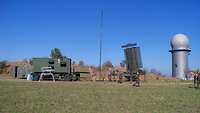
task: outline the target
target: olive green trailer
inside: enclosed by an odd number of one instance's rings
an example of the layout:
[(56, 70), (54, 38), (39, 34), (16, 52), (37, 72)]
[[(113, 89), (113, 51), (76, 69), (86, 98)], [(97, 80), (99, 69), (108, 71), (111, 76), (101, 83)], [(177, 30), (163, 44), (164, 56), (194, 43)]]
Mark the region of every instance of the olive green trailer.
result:
[(41, 73), (42, 71), (42, 67), (52, 67), (52, 70), (53, 68), (55, 72), (53, 73), (66, 73), (70, 74), (71, 72), (71, 59), (69, 58), (58, 59), (46, 58), (34, 58), (32, 59), (33, 71), (35, 73)]
[(75, 80), (79, 79), (75, 76), (77, 75), (73, 75), (71, 67), (72, 67), (71, 64), (71, 60), (72, 59), (68, 58), (65, 57), (60, 59), (44, 58), (32, 58), (32, 64), (33, 68), (32, 71), (35, 77), (36, 75), (36, 78), (40, 78), (39, 77), (42, 73), (46, 73), (43, 70), (43, 68), (47, 67), (51, 67), (52, 71), (53, 69), (52, 73), (54, 74), (55, 79), (60, 80)]

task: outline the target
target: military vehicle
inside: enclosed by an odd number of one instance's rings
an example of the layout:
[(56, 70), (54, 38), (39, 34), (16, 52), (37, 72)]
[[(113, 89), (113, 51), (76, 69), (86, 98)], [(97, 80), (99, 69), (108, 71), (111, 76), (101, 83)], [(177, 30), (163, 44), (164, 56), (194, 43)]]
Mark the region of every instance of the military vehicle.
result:
[[(77, 73), (73, 72), (72, 71), (71, 59), (66, 57), (64, 57), (59, 59), (47, 58), (32, 58), (32, 64), (33, 68), (32, 69), (33, 75), (35, 79), (35, 80), (39, 80), (41, 74), (44, 73), (47, 73), (47, 71), (44, 71), (44, 68), (50, 67), (49, 69), (53, 74), (55, 79), (58, 80), (70, 80), (68, 81), (76, 80), (80, 80), (80, 73), (76, 72)], [(52, 75), (47, 76), (46, 74), (45, 75), (43, 79), (49, 79), (51, 78), (52, 80)]]
[(139, 75), (141, 71), (143, 66), (142, 63), (140, 50), (140, 46), (139, 48), (136, 43), (134, 44), (128, 44), (121, 47), (124, 48), (125, 57), (126, 61), (126, 67), (127, 71), (128, 72), (124, 73), (124, 75), (127, 79), (131, 81), (136, 81), (137, 83), (139, 79)]

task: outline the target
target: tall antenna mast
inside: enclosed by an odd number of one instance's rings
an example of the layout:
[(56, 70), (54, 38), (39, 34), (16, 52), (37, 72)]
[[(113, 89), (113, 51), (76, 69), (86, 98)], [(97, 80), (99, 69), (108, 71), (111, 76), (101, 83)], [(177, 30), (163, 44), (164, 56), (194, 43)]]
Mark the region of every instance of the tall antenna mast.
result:
[(100, 77), (102, 74), (102, 45), (103, 31), (103, 10), (101, 10), (100, 17), (100, 23), (99, 28), (100, 26), (99, 40), (99, 67)]

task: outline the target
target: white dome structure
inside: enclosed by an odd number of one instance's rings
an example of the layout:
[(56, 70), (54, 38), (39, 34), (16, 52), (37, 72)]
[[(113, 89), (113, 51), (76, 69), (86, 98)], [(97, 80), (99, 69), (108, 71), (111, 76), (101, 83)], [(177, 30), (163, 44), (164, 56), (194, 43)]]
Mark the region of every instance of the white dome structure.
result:
[(187, 79), (188, 63), (188, 57), (189, 53), (191, 50), (189, 47), (189, 40), (186, 35), (182, 34), (176, 34), (171, 40), (171, 48), (172, 48), (169, 52), (173, 53), (172, 54), (172, 77), (175, 77), (181, 79), (185, 79), (183, 80)]
[(189, 41), (186, 35), (182, 34), (176, 34), (171, 40), (171, 46), (173, 50), (178, 49), (188, 49), (189, 47)]

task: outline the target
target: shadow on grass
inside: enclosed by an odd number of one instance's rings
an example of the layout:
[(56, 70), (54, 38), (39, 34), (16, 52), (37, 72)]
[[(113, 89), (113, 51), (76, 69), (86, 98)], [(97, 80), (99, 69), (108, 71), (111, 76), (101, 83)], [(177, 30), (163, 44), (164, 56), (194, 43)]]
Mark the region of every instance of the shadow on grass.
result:
[(200, 87), (196, 87), (196, 86), (191, 85), (187, 87), (189, 88), (200, 89)]

